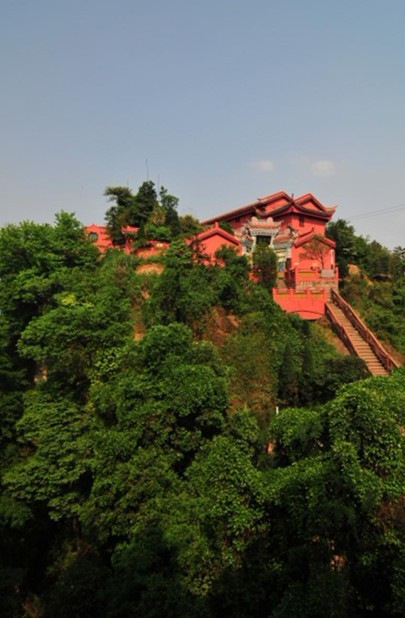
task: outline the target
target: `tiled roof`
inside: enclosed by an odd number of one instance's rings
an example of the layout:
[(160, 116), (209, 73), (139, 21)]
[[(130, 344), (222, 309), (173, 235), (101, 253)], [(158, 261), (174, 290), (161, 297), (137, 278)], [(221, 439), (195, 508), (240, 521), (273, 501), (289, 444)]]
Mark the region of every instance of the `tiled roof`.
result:
[(226, 220), (230, 220), (241, 216), (255, 213), (257, 209), (261, 210), (265, 209), (265, 214), (277, 214), (290, 207), (294, 208), (299, 212), (307, 213), (311, 212), (325, 219), (329, 219), (335, 211), (336, 207), (331, 207), (325, 206), (311, 193), (304, 194), (298, 197), (290, 196), (284, 191), (280, 191), (275, 193), (260, 197), (255, 201), (239, 208), (225, 212), (201, 222), (204, 225), (212, 224), (216, 221)]

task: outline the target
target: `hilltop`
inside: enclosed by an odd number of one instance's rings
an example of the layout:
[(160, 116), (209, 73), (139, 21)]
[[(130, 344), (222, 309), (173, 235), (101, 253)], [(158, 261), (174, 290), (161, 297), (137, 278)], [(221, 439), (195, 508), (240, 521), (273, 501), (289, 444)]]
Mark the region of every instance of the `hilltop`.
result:
[[(161, 255), (143, 257), (114, 248), (101, 255), (72, 214), (60, 213), (53, 226), (26, 222), (0, 231), (1, 434), (0, 565), (2, 576), (1, 614), (12, 618), (82, 616), (112, 617), (141, 616), (269, 616), (273, 618), (359, 615), (394, 616), (402, 614), (404, 594), (401, 585), (405, 377), (404, 370), (395, 370), (390, 377), (370, 378), (361, 359), (338, 352), (324, 336), (323, 326), (284, 312), (274, 301), (266, 277), (252, 276), (249, 260), (228, 248), (220, 250), (217, 264), (196, 258), (193, 248), (178, 235)], [(399, 288), (403, 273), (391, 280)]]

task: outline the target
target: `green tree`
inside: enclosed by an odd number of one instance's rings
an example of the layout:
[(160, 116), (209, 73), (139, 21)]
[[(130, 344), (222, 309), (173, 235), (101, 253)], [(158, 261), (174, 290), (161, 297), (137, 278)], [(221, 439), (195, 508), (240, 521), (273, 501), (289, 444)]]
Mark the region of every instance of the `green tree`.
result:
[(141, 236), (145, 228), (146, 237), (152, 237), (163, 240), (167, 240), (180, 233), (180, 226), (177, 212), (178, 198), (168, 193), (163, 186), (158, 195), (153, 181), (148, 180), (143, 182), (135, 195), (128, 187), (115, 186), (106, 188), (104, 194), (114, 205), (106, 211), (107, 228), (114, 243), (118, 245), (124, 244), (125, 239), (121, 229), (127, 225), (140, 228)]
[(374, 278), (384, 278), (390, 275), (392, 271), (392, 262), (393, 260), (391, 252), (376, 241), (367, 242), (367, 247), (365, 255), (363, 259), (362, 264), (368, 275)]
[(291, 345), (287, 343), (285, 347), (283, 359), (279, 369), (278, 382), (278, 393), (279, 401), (285, 405), (292, 406), (297, 405), (298, 401), (299, 386), (298, 383), (298, 371), (292, 350)]
[(395, 277), (401, 277), (405, 275), (405, 248), (400, 246), (396, 246), (393, 251), (393, 272)]
[(77, 517), (80, 503), (83, 498), (84, 487), (89, 470), (89, 459), (90, 445), (88, 436), (91, 419), (84, 411), (65, 399), (57, 401), (42, 389), (30, 392), (25, 398), (25, 412), (17, 427), (21, 443), (32, 450), (30, 455), (22, 458), (21, 462), (13, 466), (5, 475), (6, 486), (11, 495), (31, 509), (45, 506), (53, 520)]
[(97, 531), (101, 538), (128, 536), (129, 532), (155, 516), (156, 503), (166, 491), (175, 490), (186, 470), (202, 447), (223, 429), (228, 404), (225, 380), (212, 347), (206, 343), (194, 344), (191, 330), (182, 324), (152, 327), (140, 342), (129, 345), (124, 354), (97, 379), (92, 390), (92, 399), (97, 415), (104, 424), (95, 437), (96, 457), (93, 470), (95, 476), (90, 498), (83, 512), (83, 521)]
[(244, 449), (225, 436), (218, 436), (210, 443), (206, 444), (186, 473), (186, 482), (183, 486), (183, 492), (168, 504), (163, 521), (167, 541), (176, 551), (184, 587), (199, 596), (205, 596), (211, 592), (220, 573), (228, 569), (236, 569), (240, 566), (246, 549), (256, 536), (265, 530), (263, 505), (264, 495), (261, 476)]
[(404, 485), (404, 439), (402, 433), (405, 389), (404, 372), (399, 370), (389, 378), (375, 378), (344, 387), (333, 402), (318, 410), (285, 410), (272, 420), (270, 431), (273, 467), (267, 474), (269, 497), (269, 512), (274, 516), (273, 533), (274, 551), (285, 556), (281, 569), (284, 573), (281, 595), (271, 615), (278, 616), (366, 615), (393, 616), (403, 613), (403, 590), (400, 583), (403, 566), (403, 538), (400, 512)]
[(313, 386), (314, 382), (315, 368), (312, 347), (309, 341), (306, 341), (303, 346), (301, 370), (300, 371), (298, 380), (299, 384), (299, 400), (302, 405), (312, 404), (314, 400)]
[(330, 249), (328, 245), (324, 242), (324, 237), (321, 235), (315, 234), (310, 240), (303, 245), (303, 251), (300, 255), (300, 258), (308, 259), (320, 262), (321, 268), (325, 268), (325, 260), (329, 253)]
[(188, 237), (195, 235), (203, 229), (198, 220), (198, 219), (189, 214), (179, 216), (179, 221), (180, 231), (183, 236)]
[(204, 327), (204, 319), (213, 303), (215, 294), (210, 282), (210, 271), (205, 266), (195, 263), (192, 250), (184, 241), (179, 239), (172, 242), (164, 258), (164, 270), (157, 280), (152, 292), (151, 296), (146, 305), (146, 319), (148, 323), (157, 323), (168, 324), (172, 322), (182, 322), (199, 330)]
[(238, 255), (235, 250), (229, 247), (224, 246), (215, 253), (216, 260), (221, 263), (215, 267), (215, 275), (213, 278), (213, 285), (218, 297), (219, 302), (225, 309), (234, 311), (236, 313), (240, 313), (243, 306), (249, 279), (248, 280), (250, 269), (249, 264), (245, 256)]
[(354, 227), (352, 226), (346, 221), (342, 219), (339, 219), (335, 221), (328, 223), (326, 230), (327, 237), (335, 241), (336, 245), (335, 249), (336, 253), (336, 262), (339, 268), (340, 277), (348, 276), (348, 263), (357, 263), (356, 237)]
[(257, 279), (259, 284), (269, 289), (270, 289), (276, 285), (277, 277), (277, 256), (273, 249), (260, 242), (255, 248), (253, 255), (253, 272)]
[(149, 180), (143, 182), (134, 198), (134, 209), (128, 221), (128, 225), (140, 226), (145, 224), (148, 220), (158, 202), (158, 198), (154, 182)]
[(172, 236), (175, 237), (179, 235), (181, 231), (180, 223), (178, 214), (177, 210), (179, 199), (172, 195), (168, 194), (167, 190), (162, 186), (159, 193), (160, 203), (165, 213), (165, 218), (164, 223), (169, 229)]
[(122, 227), (130, 224), (129, 221), (134, 220), (135, 214), (135, 197), (132, 192), (128, 187), (116, 186), (109, 186), (104, 190), (104, 195), (107, 196), (109, 201), (115, 203), (106, 211), (105, 218), (109, 234), (114, 244), (120, 245), (124, 244), (125, 240), (122, 231)]

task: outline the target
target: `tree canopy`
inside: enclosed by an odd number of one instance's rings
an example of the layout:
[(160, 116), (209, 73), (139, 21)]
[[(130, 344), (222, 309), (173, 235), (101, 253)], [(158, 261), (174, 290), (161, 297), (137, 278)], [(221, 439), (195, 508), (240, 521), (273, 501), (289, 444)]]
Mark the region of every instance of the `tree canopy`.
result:
[(110, 186), (106, 188), (104, 194), (114, 204), (107, 211), (105, 217), (109, 233), (114, 243), (119, 245), (124, 243), (124, 237), (122, 233), (122, 227), (131, 226), (141, 228), (141, 232), (152, 238), (166, 240), (176, 236), (181, 232), (181, 228), (177, 211), (178, 199), (172, 195), (162, 186), (158, 194), (153, 181), (148, 180), (143, 182), (135, 195), (128, 187), (116, 186)]
[[(362, 616), (393, 618), (404, 614), (404, 559), (403, 526), (405, 371), (401, 368), (386, 378), (368, 378), (361, 362), (339, 354), (326, 340), (321, 326), (284, 313), (274, 302), (265, 279), (271, 255), (260, 265), (264, 286), (253, 282), (247, 258), (222, 247), (215, 265), (196, 260), (189, 246), (177, 237), (159, 260), (160, 272), (143, 270), (143, 260), (115, 250), (101, 258), (74, 216), (60, 212), (52, 226), (26, 222), (0, 229), (0, 614), (12, 618), (90, 616), (101, 618), (197, 616), (203, 618), (230, 617), (297, 618)], [(135, 198), (128, 189), (112, 188), (109, 194), (126, 225), (175, 227), (176, 199), (148, 184)], [(396, 270), (401, 273), (402, 251), (396, 251)], [(401, 286), (392, 301), (401, 307)]]

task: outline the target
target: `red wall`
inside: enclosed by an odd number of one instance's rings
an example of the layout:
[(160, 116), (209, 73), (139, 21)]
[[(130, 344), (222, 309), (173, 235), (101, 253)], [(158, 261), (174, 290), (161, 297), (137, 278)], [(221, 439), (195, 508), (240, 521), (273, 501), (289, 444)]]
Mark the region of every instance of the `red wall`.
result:
[(283, 309), (289, 313), (298, 313), (303, 319), (317, 319), (324, 315), (325, 311), (325, 302), (327, 302), (327, 293), (325, 289), (318, 292), (309, 288), (304, 292), (297, 292), (292, 289), (285, 291), (279, 291), (275, 288), (273, 288), (273, 300)]

